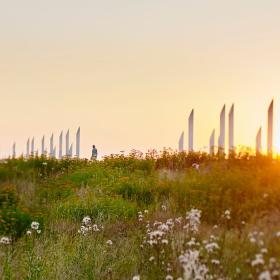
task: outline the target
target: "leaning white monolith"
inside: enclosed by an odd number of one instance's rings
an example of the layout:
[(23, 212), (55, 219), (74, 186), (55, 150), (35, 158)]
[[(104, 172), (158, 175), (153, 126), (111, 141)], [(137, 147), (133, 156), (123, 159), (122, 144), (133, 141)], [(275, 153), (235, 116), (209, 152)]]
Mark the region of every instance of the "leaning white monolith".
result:
[(12, 147), (13, 153), (12, 151), (13, 158), (16, 158), (16, 144), (14, 141), (13, 145), (13, 149)]
[(76, 134), (76, 157), (79, 158), (80, 156), (80, 127), (79, 127)]
[(180, 136), (178, 145), (179, 151), (179, 152), (183, 152), (184, 150), (184, 132), (182, 132)]
[(229, 154), (233, 152), (234, 152), (234, 103), (231, 107), (229, 114), (229, 145), (228, 150), (229, 148)]
[(260, 154), (262, 149), (262, 128), (260, 127), (257, 134), (256, 139), (256, 154)]
[(272, 100), (269, 107), (268, 112), (268, 119), (267, 142), (267, 151), (268, 155), (272, 155), (273, 151), (273, 100)]
[(59, 159), (61, 159), (63, 155), (63, 131), (61, 131), (61, 133), (59, 137)]
[(220, 132), (218, 146), (219, 153), (220, 153), (224, 154), (225, 150), (225, 105), (224, 105), (220, 114)]
[(41, 156), (45, 156), (45, 136), (42, 137), (41, 146)]
[(66, 151), (65, 152), (67, 158), (69, 155), (69, 142), (70, 144), (69, 135), (69, 128), (66, 135)]
[(194, 139), (194, 110), (192, 110), (189, 116), (188, 123), (188, 138), (189, 142), (188, 143), (188, 152), (193, 152), (194, 148), (193, 149)]
[(28, 137), (28, 140), (26, 144), (26, 158), (29, 158), (30, 154), (30, 140)]
[(68, 157), (72, 158), (73, 154), (73, 145), (72, 143), (69, 149), (69, 152)]
[(52, 133), (50, 140), (50, 154), (49, 155), (50, 157), (54, 157), (53, 153), (54, 155), (54, 136)]
[(210, 155), (214, 155), (215, 151), (215, 129), (213, 129), (213, 130), (210, 137), (209, 144), (209, 153)]
[(31, 143), (31, 156), (34, 157), (34, 156), (35, 142), (34, 144), (35, 141), (33, 136)]

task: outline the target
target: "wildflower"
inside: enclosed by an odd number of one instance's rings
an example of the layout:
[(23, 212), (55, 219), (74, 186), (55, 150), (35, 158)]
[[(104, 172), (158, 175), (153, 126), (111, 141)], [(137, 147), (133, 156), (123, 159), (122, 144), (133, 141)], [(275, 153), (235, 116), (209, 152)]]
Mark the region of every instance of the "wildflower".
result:
[(148, 210), (144, 210), (144, 213), (147, 214), (148, 214)]
[(31, 223), (31, 228), (34, 230), (38, 230), (40, 225), (38, 222), (35, 221)]
[(106, 243), (107, 245), (112, 246), (113, 244), (114, 243), (110, 240), (109, 239)]
[(154, 261), (155, 259), (154, 255), (153, 257), (152, 255), (149, 259), (150, 262)]
[(188, 222), (188, 224), (184, 226), (184, 229), (186, 229), (193, 233), (197, 233), (198, 231), (198, 226), (200, 225), (201, 211), (202, 210), (195, 209), (191, 209), (186, 215), (186, 219)]
[(261, 251), (262, 255), (263, 254), (269, 253), (268, 252), (267, 248), (262, 248)]
[(0, 240), (0, 244), (7, 245), (11, 244), (11, 239), (8, 237), (2, 237)]
[(87, 216), (83, 218), (82, 223), (87, 226), (91, 224), (91, 218), (88, 216)]
[(219, 265), (220, 263), (220, 261), (216, 259), (212, 259), (211, 262), (211, 263), (215, 265)]
[(167, 211), (167, 207), (164, 205), (161, 206), (161, 207), (163, 211)]
[(29, 237), (32, 233), (29, 229), (26, 233)]
[(264, 261), (263, 256), (262, 254), (257, 254), (255, 257), (255, 259), (251, 261), (251, 265), (252, 267), (260, 265), (264, 265)]
[(258, 279), (261, 280), (271, 280), (272, 279), (269, 271), (265, 271), (260, 274)]
[(163, 239), (162, 242), (162, 244), (168, 244), (168, 240), (167, 239)]
[(133, 276), (132, 280), (140, 280), (140, 276), (138, 275), (134, 275), (136, 276)]
[(92, 231), (99, 232), (100, 230), (97, 225), (98, 224), (94, 224), (92, 228), (94, 230)]
[(167, 275), (166, 278), (166, 280), (173, 280), (173, 277), (171, 275)]
[(242, 221), (241, 224), (244, 225), (246, 224), (245, 221)]
[(199, 171), (200, 167), (200, 165), (196, 163), (193, 163), (192, 166), (195, 170)]
[(214, 225), (213, 228), (214, 229), (218, 229), (218, 225)]
[(212, 243), (208, 243), (205, 247), (205, 249), (206, 249), (208, 253), (212, 253), (215, 249), (219, 249), (219, 247), (217, 243), (213, 242)]
[(231, 215), (230, 210), (226, 210), (224, 213), (224, 217), (228, 220), (232, 219), (231, 218)]
[(42, 165), (47, 166), (48, 163), (47, 162), (43, 162)]

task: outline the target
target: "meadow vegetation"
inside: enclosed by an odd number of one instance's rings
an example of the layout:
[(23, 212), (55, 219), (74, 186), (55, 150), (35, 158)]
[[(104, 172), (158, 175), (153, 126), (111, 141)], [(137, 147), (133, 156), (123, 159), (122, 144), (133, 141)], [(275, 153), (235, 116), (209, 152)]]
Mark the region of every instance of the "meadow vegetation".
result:
[(0, 279), (139, 279), (143, 280), (164, 279), (168, 280), (177, 279), (280, 279), (280, 160), (260, 155), (254, 156), (247, 153), (233, 154), (227, 159), (218, 155), (212, 156), (202, 153), (178, 153), (167, 150), (160, 153), (153, 151), (145, 155), (133, 151), (129, 156), (113, 155), (98, 161), (70, 159), (59, 160), (45, 158), (15, 159), (8, 159), (0, 163)]

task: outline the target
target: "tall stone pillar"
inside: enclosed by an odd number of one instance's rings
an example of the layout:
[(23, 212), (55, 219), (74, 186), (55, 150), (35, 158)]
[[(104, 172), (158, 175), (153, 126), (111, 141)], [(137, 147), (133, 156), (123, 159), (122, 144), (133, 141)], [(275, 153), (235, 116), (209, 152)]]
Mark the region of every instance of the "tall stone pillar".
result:
[(228, 148), (229, 150), (229, 154), (233, 152), (234, 152), (234, 103), (231, 107), (229, 114), (229, 144)]
[(260, 127), (257, 134), (256, 139), (256, 154), (261, 154), (262, 148), (262, 128)]
[(213, 130), (210, 137), (209, 144), (209, 153), (210, 155), (214, 155), (215, 153), (215, 129), (213, 129)]
[(34, 151), (35, 149), (35, 141), (33, 136), (31, 143), (31, 156), (34, 157), (35, 155)]
[(267, 139), (267, 153), (272, 156), (273, 152), (273, 104), (274, 104), (273, 100), (272, 100), (269, 107), (268, 112), (268, 122)]
[(188, 152), (193, 152), (194, 148), (194, 110), (192, 110), (189, 116), (188, 123)]
[(178, 145), (179, 151), (179, 152), (183, 152), (184, 150), (184, 132), (182, 132), (180, 136)]
[(59, 156), (58, 154), (59, 159), (62, 159), (63, 155), (63, 150), (62, 152), (63, 148), (63, 131), (61, 131), (59, 138)]
[(224, 105), (220, 114), (220, 133), (219, 138), (218, 149), (220, 154), (224, 154), (225, 152), (225, 105)]
[(45, 136), (42, 137), (41, 146), (41, 156), (45, 156)]
[(30, 156), (30, 138), (28, 138), (26, 145), (26, 158), (29, 158)]
[(50, 152), (49, 156), (52, 158), (54, 155), (53, 156), (54, 152), (54, 136), (52, 133), (50, 140)]
[(66, 135), (66, 150), (65, 153), (67, 158), (69, 156), (69, 152), (70, 146), (69, 148), (70, 143), (69, 134), (69, 128)]
[(14, 141), (13, 146), (12, 151), (13, 149), (12, 156), (14, 158), (16, 158), (16, 144)]
[(80, 127), (79, 127), (76, 134), (76, 157), (79, 158), (80, 158)]

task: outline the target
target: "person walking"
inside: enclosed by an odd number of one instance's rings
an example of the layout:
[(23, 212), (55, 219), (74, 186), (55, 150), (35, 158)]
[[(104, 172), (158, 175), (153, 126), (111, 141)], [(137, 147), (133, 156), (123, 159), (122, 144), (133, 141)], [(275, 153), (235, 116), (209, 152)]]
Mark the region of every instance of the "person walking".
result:
[(94, 144), (92, 147), (92, 154), (91, 158), (92, 160), (96, 160), (97, 159), (97, 155), (98, 153), (96, 148)]

